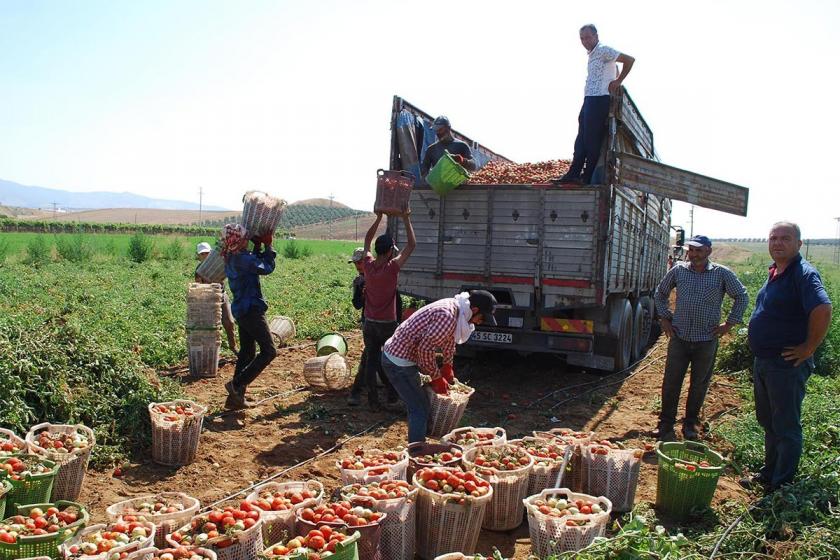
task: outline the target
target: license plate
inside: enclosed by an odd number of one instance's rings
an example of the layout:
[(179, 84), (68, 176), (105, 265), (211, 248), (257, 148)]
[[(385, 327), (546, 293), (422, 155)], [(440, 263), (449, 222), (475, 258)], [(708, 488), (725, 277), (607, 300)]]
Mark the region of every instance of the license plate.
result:
[(474, 331), (470, 339), (471, 341), (476, 342), (498, 343), (503, 344), (512, 344), (513, 340), (513, 336), (509, 333), (505, 333), (482, 331)]

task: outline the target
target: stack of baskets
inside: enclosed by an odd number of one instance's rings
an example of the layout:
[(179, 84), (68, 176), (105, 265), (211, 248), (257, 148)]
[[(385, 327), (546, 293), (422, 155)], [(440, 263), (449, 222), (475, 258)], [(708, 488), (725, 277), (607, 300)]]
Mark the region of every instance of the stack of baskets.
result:
[(190, 374), (201, 377), (215, 377), (218, 372), (218, 364), (221, 341), (220, 329), (223, 300), (223, 291), (220, 284), (209, 284), (191, 283), (188, 288), (187, 299), (187, 314), (186, 327)]
[(224, 259), (218, 250), (214, 248), (201, 263), (196, 270), (196, 274), (207, 282), (220, 284), (224, 282), (226, 277), (225, 270), (225, 263)]
[[(52, 490), (52, 494), (45, 497), (54, 500), (75, 500), (79, 497), (92, 450), (95, 444), (94, 432), (83, 424), (73, 425), (42, 423), (32, 427), (26, 435), (26, 442), (31, 452), (55, 462), (59, 468)], [(69, 450), (64, 447), (53, 449), (43, 448), (38, 442), (41, 432), (75, 439), (86, 443)], [(34, 503), (32, 502), (18, 502), (22, 503)]]
[(439, 437), (448, 433), (457, 427), (465, 411), (470, 398), (476, 390), (456, 380), (450, 388), (448, 395), (436, 394), (427, 384), (426, 389), (430, 404), (430, 409), (428, 425), (428, 434), (433, 437)]
[[(532, 553), (541, 559), (564, 552), (581, 550), (593, 542), (595, 538), (604, 536), (613, 506), (607, 498), (574, 493), (564, 487), (563, 489), (547, 489), (524, 500), (529, 525)], [(557, 499), (572, 503), (578, 500), (585, 500), (597, 503), (601, 509), (599, 513), (579, 514), (559, 517), (542, 512), (535, 502), (551, 500)]]
[[(179, 400), (165, 403), (152, 403), (148, 404), (152, 427), (152, 458), (156, 463), (167, 466), (180, 466), (190, 464), (196, 456), (206, 408), (192, 401), (186, 400)], [(194, 414), (190, 416), (178, 415), (173, 419), (172, 415), (163, 414), (155, 408), (160, 405), (164, 405), (170, 408), (189, 406), (193, 410)]]
[(637, 449), (618, 449), (610, 448), (594, 443), (582, 447), (583, 467), (587, 493), (597, 496), (604, 496), (610, 500), (614, 511), (619, 512), (627, 512), (633, 508), (643, 452)]
[(263, 192), (257, 191), (248, 191), (243, 197), (243, 205), (242, 224), (247, 230), (249, 237), (262, 236), (269, 234), (273, 235), (279, 223), (286, 206), (286, 202), (279, 198), (273, 197)]
[[(106, 509), (109, 520), (114, 521), (125, 515), (136, 515), (138, 519), (150, 521), (155, 524), (156, 530), (154, 541), (156, 547), (166, 547), (166, 536), (185, 524), (197, 513), (200, 506), (199, 500), (181, 492), (162, 492), (162, 493), (134, 498), (113, 504)], [(147, 513), (146, 509), (152, 509), (156, 502), (162, 502), (166, 504), (178, 504), (177, 511), (169, 512), (163, 511)]]

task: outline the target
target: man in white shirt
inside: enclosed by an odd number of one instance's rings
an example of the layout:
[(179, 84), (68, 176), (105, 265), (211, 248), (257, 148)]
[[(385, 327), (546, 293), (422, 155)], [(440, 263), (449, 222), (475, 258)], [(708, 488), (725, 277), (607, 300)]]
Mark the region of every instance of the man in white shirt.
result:
[[(587, 24), (580, 28), (580, 41), (589, 53), (587, 81), (586, 79), (584, 102), (578, 118), (579, 128), (575, 142), (573, 160), (569, 170), (558, 182), (590, 184), (598, 161), (606, 127), (606, 120), (609, 112), (610, 94), (617, 94), (623, 81), (629, 73), (635, 60), (632, 56), (620, 52), (599, 42), (597, 30), (593, 24)], [(621, 74), (618, 73), (617, 62), (622, 64)]]

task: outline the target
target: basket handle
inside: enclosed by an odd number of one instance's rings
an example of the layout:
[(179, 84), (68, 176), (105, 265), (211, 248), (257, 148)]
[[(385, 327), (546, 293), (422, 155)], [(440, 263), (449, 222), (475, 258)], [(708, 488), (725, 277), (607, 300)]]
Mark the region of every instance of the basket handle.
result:
[(689, 440), (684, 442), (684, 447), (688, 450), (696, 452), (701, 452), (706, 453), (709, 449), (707, 445), (701, 442), (697, 442)]
[[(405, 170), (389, 170), (395, 172), (396, 172), (404, 176), (413, 180), (416, 180), (414, 174), (409, 172)], [(377, 170), (377, 175), (380, 176), (384, 175), (385, 170), (381, 168)]]

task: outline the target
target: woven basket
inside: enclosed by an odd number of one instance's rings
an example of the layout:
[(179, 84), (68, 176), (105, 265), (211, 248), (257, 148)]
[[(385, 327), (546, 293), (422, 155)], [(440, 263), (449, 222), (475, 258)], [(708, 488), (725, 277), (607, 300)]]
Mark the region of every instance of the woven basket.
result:
[(492, 468), (493, 474), (482, 474), (488, 469), (476, 466), (474, 460), (477, 454), (483, 450), (508, 451), (515, 449), (522, 451), (519, 447), (507, 444), (500, 445), (483, 445), (475, 446), (465, 451), (463, 460), (464, 468), (468, 470), (476, 470), (483, 479), (489, 482), (493, 490), (493, 498), (488, 505), (482, 528), (495, 531), (505, 531), (518, 527), (522, 522), (523, 515), (522, 508), (522, 501), (528, 494), (529, 477), (534, 461), (532, 457), (526, 453), (529, 463), (516, 470), (506, 471), (497, 471)]
[(638, 482), (642, 454), (641, 450), (610, 449), (607, 455), (599, 455), (591, 452), (591, 446), (587, 445), (582, 448), (583, 470), (588, 495), (605, 496), (611, 501), (614, 512), (627, 512), (633, 508), (636, 490)]
[[(564, 552), (581, 550), (593, 542), (595, 538), (604, 536), (613, 506), (607, 498), (574, 493), (564, 487), (560, 489), (547, 489), (538, 494), (523, 500), (527, 514), (532, 553), (541, 559)], [(580, 499), (597, 502), (603, 509), (603, 513), (558, 517), (548, 516), (540, 512), (534, 502), (541, 499), (546, 500), (552, 497), (560, 498), (572, 501)], [(567, 520), (588, 521), (583, 526), (567, 526)]]
[(409, 203), (411, 191), (415, 181), (414, 175), (405, 171), (396, 171), (379, 169), (377, 172), (377, 184), (376, 197), (374, 207), (374, 212), (380, 212), (388, 215), (401, 214), (406, 212), (409, 208)]
[[(131, 552), (124, 560), (151, 560), (156, 555), (174, 551), (176, 549), (170, 548), (160, 548), (150, 547)], [(216, 553), (209, 549), (198, 547), (191, 547), (190, 550), (200, 555), (207, 560), (217, 560), (217, 556)]]
[(584, 475), (582, 465), (582, 455), (581, 450), (583, 446), (588, 444), (593, 440), (595, 433), (591, 431), (577, 431), (567, 428), (557, 428), (547, 431), (537, 431), (533, 432), (535, 437), (552, 438), (564, 444), (569, 444), (573, 445), (573, 450), (571, 458), (567, 465), (564, 486), (576, 492), (582, 492), (585, 486)]
[[(481, 443), (484, 444), (501, 445), (507, 443), (507, 437), (506, 432), (502, 427), (488, 428), (477, 428), (470, 426), (453, 430), (441, 438), (441, 442), (454, 443), (459, 435), (472, 431), (481, 434), (493, 434), (494, 438)], [(465, 452), (477, 444), (464, 444), (459, 444)]]
[[(417, 532), (416, 554), (425, 560), (431, 560), (441, 554), (457, 550), (463, 551), (467, 554), (474, 553), (488, 504), (494, 498), (492, 485), (487, 495), (476, 498), (452, 494), (441, 494), (420, 486), (415, 475), (412, 482), (418, 489), (416, 514)], [(464, 503), (459, 503), (463, 497)]]
[(206, 281), (212, 283), (220, 284), (224, 282), (226, 277), (225, 270), (225, 261), (221, 254), (214, 248), (204, 260), (199, 265), (196, 270), (196, 274)]
[[(403, 450), (399, 461), (392, 465), (384, 465), (359, 469), (344, 469), (341, 465), (341, 461), (337, 461), (336, 466), (340, 469), (342, 483), (345, 485), (356, 483), (365, 484), (372, 482), (380, 482), (388, 480), (407, 480), (406, 475), (409, 461), (408, 450)], [(387, 452), (377, 449), (369, 449), (364, 451), (366, 456), (373, 456)]]
[[(331, 560), (359, 560), (358, 542), (361, 537), (360, 533), (356, 531), (343, 541), (337, 545), (336, 551), (328, 557)], [(276, 542), (264, 550), (260, 556), (261, 560), (309, 560), (309, 553), (295, 553), (288, 555), (278, 556), (271, 553), (271, 549), (275, 546)]]
[[(79, 497), (92, 450), (95, 444), (95, 438), (93, 430), (81, 424), (73, 425), (42, 423), (32, 427), (26, 435), (26, 441), (31, 452), (55, 462), (60, 466), (52, 491), (51, 500), (74, 500)], [(44, 431), (55, 433), (73, 434), (80, 433), (86, 437), (89, 443), (87, 447), (67, 453), (42, 448), (37, 443), (37, 435)]]
[[(55, 479), (59, 471), (59, 466), (54, 462), (34, 454), (22, 454), (17, 456), (38, 460), (51, 470), (45, 473), (27, 476), (21, 480), (5, 479), (12, 487), (5, 495), (5, 517), (17, 514), (17, 505), (21, 505), (48, 502), (52, 493)], [(5, 470), (0, 469), (0, 477), (5, 476)]]
[(430, 467), (447, 467), (460, 468), (462, 463), (461, 457), (454, 458), (450, 461), (441, 461), (439, 464), (435, 463), (422, 463), (419, 458), (426, 455), (432, 455), (447, 452), (458, 452), (463, 454), (463, 449), (459, 445), (448, 443), (442, 443), (438, 444), (421, 442), (410, 443), (407, 449), (409, 457), (409, 463), (406, 475), (406, 480), (412, 480), (415, 472), (421, 468)]
[[(28, 446), (25, 440), (9, 430), (0, 428), (0, 459), (14, 454), (25, 453), (28, 451)], [(10, 442), (17, 449), (4, 451), (1, 446)]]
[(464, 392), (452, 391), (446, 395), (437, 394), (430, 387), (426, 386), (426, 390), (430, 404), (430, 409), (428, 425), (428, 434), (433, 437), (440, 437), (450, 432), (458, 426), (465, 411), (470, 398), (476, 390), (456, 380), (454, 385)]
[(260, 494), (267, 491), (273, 494), (280, 494), (290, 491), (296, 492), (304, 490), (310, 490), (316, 493), (316, 497), (305, 500), (298, 504), (293, 505), (291, 509), (279, 511), (263, 510), (261, 516), (263, 523), (263, 536), (264, 542), (277, 543), (283, 540), (287, 540), (295, 534), (295, 513), (298, 509), (315, 507), (324, 501), (324, 486), (316, 480), (310, 480), (305, 482), (287, 482), (283, 483), (269, 482), (256, 487), (252, 493), (247, 496), (247, 500), (253, 502), (260, 499)]
[(218, 373), (218, 367), (221, 344), (221, 336), (218, 329), (214, 328), (212, 329), (188, 330), (186, 340), (189, 359), (189, 367), (190, 375), (198, 377), (216, 377)]
[(412, 488), (406, 496), (399, 498), (379, 500), (368, 497), (349, 495), (345, 495), (343, 488), (341, 496), (355, 505), (361, 505), (382, 513), (386, 514), (385, 520), (381, 522), (382, 530), (380, 541), (380, 548), (383, 560), (413, 560), (415, 552), (416, 536), (416, 500), (418, 492), (418, 488)]
[[(476, 556), (472, 554), (468, 555), (458, 552), (454, 553), (449, 553), (438, 556), (433, 560), (475, 560)], [(494, 560), (494, 556), (483, 555), (481, 558), (488, 560)], [(503, 560), (511, 560), (506, 558)]]
[(571, 445), (564, 445), (551, 439), (532, 437), (525, 437), (520, 439), (510, 440), (509, 444), (519, 446), (528, 451), (528, 444), (535, 444), (548, 446), (559, 455), (557, 459), (547, 459), (534, 456), (534, 463), (532, 471), (529, 475), (528, 496), (536, 494), (546, 489), (563, 487), (563, 481), (565, 477), (566, 468), (571, 457), (575, 446)]
[(248, 232), (249, 238), (274, 233), (281, 219), (287, 203), (282, 199), (274, 197), (259, 191), (248, 191), (243, 197), (243, 205), (242, 224)]
[(19, 506), (17, 513), (24, 516), (28, 516), (30, 511), (37, 507), (45, 510), (51, 507), (56, 507), (62, 511), (68, 507), (75, 507), (80, 511), (77, 521), (67, 525), (64, 529), (56, 533), (49, 533), (45, 535), (31, 536), (19, 536), (16, 543), (0, 542), (0, 560), (15, 560), (23, 558), (48, 557), (53, 560), (57, 560), (61, 558), (59, 546), (87, 524), (89, 518), (87, 510), (80, 504), (69, 501), (59, 500), (52, 503), (34, 503)]
[(353, 382), (345, 358), (336, 352), (325, 356), (315, 357), (307, 360), (304, 364), (304, 377), (310, 387), (318, 391), (333, 391), (345, 389)]
[[(203, 546), (213, 551), (216, 555), (218, 560), (254, 560), (263, 549), (262, 534), (262, 522), (260, 518), (252, 527), (240, 532), (233, 538), (235, 542), (227, 547), (219, 548), (216, 544), (229, 540), (227, 536), (223, 535), (213, 539), (209, 539)], [(206, 519), (206, 515), (197, 515), (177, 530), (187, 532), (191, 529), (192, 520), (196, 518)], [(169, 545), (176, 548), (182, 545), (172, 540), (171, 535), (167, 535), (166, 540)]]
[(60, 546), (59, 549), (65, 559), (76, 558), (80, 560), (107, 560), (114, 553), (120, 554), (153, 547), (156, 532), (156, 528), (154, 524), (150, 522), (141, 522), (144, 527), (149, 531), (149, 537), (142, 540), (115, 547), (106, 552), (97, 554), (87, 555), (80, 552), (74, 556), (70, 551), (71, 547), (78, 545), (84, 541), (85, 536), (100, 531), (108, 530), (109, 524), (99, 524), (91, 525), (77, 531), (75, 535)]
[(325, 525), (347, 531), (358, 531), (360, 535), (358, 543), (359, 560), (392, 560), (382, 555), (381, 548), (381, 543), (383, 524), (387, 522), (388, 514), (384, 514), (377, 522), (366, 525), (350, 527), (342, 521), (334, 522), (321, 522), (317, 524), (304, 520), (300, 516), (301, 509), (296, 511), (296, 530), (299, 535), (306, 535), (309, 531)]
[[(157, 528), (154, 542), (156, 547), (166, 547), (166, 536), (189, 521), (197, 512), (200, 506), (199, 500), (181, 492), (163, 492), (157, 494), (134, 498), (113, 504), (106, 509), (109, 520), (114, 521), (125, 515), (136, 515), (138, 519), (152, 521)], [(173, 503), (179, 503), (184, 506), (183, 510), (171, 513), (161, 514), (136, 513), (136, 511), (143, 503), (162, 501)]]
[(296, 335), (296, 328), (292, 319), (285, 316), (273, 316), (269, 323), (269, 329), (278, 344), (283, 344), (289, 340), (293, 339)]
[(218, 329), (221, 325), (223, 298), (223, 291), (221, 285), (217, 283), (211, 284), (191, 283), (188, 288), (186, 300), (186, 307), (187, 311), (186, 322), (186, 329)]
[[(162, 403), (150, 403), (148, 407), (151, 419), (152, 429), (152, 460), (159, 464), (169, 466), (180, 466), (189, 464), (194, 460), (197, 453), (206, 408), (190, 400), (179, 400)], [(154, 411), (153, 407), (160, 404), (174, 407), (185, 404), (191, 406), (196, 412), (194, 416), (186, 418), (182, 416), (179, 421), (171, 422), (165, 420), (163, 414)]]

